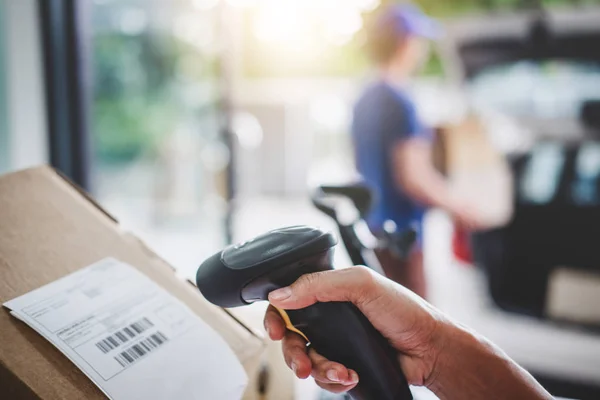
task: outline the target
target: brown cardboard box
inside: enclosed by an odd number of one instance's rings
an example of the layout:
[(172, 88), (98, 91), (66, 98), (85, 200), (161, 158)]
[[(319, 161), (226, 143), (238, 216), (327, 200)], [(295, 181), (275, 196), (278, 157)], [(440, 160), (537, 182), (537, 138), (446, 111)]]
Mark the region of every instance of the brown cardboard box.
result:
[[(291, 369), (287, 367), (281, 349), (281, 343), (268, 340), (266, 347), (263, 361), (267, 372), (265, 389), (263, 396), (251, 400), (293, 400), (294, 398), (305, 399), (304, 393), (296, 393), (297, 385), (304, 383), (297, 379), (295, 375)], [(263, 318), (268, 304), (261, 302), (245, 307), (232, 309), (229, 311), (245, 325), (261, 334), (266, 335), (263, 323)]]
[(447, 177), (453, 191), (477, 205), (486, 225), (490, 228), (502, 226), (509, 222), (513, 211), (513, 184), (512, 177), (508, 164), (500, 152), (495, 149), (490, 141), (486, 132), (486, 127), (482, 120), (476, 115), (470, 115), (459, 123), (441, 127), (436, 130), (436, 138), (433, 148), (434, 165)]
[(436, 166), (446, 175), (451, 176), (459, 172), (480, 169), (494, 168), (502, 163), (502, 158), (498, 151), (494, 149), (485, 132), (485, 127), (480, 119), (476, 115), (471, 115), (458, 123), (450, 125), (446, 125), (438, 128), (434, 150)]
[[(0, 177), (0, 304), (55, 280), (106, 257), (114, 257), (134, 266), (187, 305), (223, 337), (244, 365), (251, 381), (244, 399), (254, 399), (256, 387), (255, 379), (263, 349), (263, 340), (223, 310), (210, 304), (202, 297), (194, 286), (177, 278), (168, 264), (157, 256), (134, 236), (120, 229), (118, 222), (91, 199), (48, 167), (39, 167)], [(10, 315), (7, 309), (0, 310), (0, 397), (7, 399), (91, 399), (104, 398), (103, 394), (87, 377), (58, 350), (33, 330)]]

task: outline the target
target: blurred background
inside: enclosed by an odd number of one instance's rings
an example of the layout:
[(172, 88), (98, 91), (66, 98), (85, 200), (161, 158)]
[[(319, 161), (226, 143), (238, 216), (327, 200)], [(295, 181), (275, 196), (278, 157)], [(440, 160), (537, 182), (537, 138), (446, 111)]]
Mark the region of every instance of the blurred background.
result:
[[(309, 191), (320, 184), (343, 184), (356, 178), (350, 134), (352, 108), (361, 88), (373, 75), (364, 51), (366, 25), (379, 8), (394, 3), (390, 0), (0, 0), (0, 173), (49, 162), (86, 189), (128, 229), (136, 233), (185, 276), (192, 276), (201, 261), (227, 244), (283, 225), (314, 224), (336, 230), (336, 223), (312, 206)], [(583, 399), (600, 398), (600, 315), (596, 306), (600, 300), (599, 255), (594, 242), (600, 235), (600, 0), (420, 0), (415, 3), (442, 23), (444, 33), (422, 71), (409, 87), (424, 122), (437, 128), (435, 162), (456, 187), (504, 216), (494, 228), (474, 236), (471, 246), (442, 211), (431, 210), (425, 219), (425, 265), (433, 304), (491, 338), (557, 395)], [(316, 398), (309, 383), (297, 384), (287, 375), (271, 399)], [(339, 266), (352, 263), (342, 245), (337, 254)]]

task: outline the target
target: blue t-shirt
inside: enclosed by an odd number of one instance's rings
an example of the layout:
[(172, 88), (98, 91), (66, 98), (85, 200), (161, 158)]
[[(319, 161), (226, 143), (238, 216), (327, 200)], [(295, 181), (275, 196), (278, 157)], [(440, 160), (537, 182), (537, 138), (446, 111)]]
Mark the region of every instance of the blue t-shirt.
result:
[(384, 222), (389, 219), (395, 222), (399, 232), (413, 225), (420, 227), (425, 209), (406, 195), (396, 182), (394, 178), (392, 155), (393, 148), (399, 141), (417, 137), (431, 140), (431, 131), (422, 125), (417, 116), (414, 104), (406, 93), (381, 80), (367, 87), (355, 106), (352, 127), (352, 135), (355, 151), (356, 166), (366, 184), (376, 191), (375, 202), (366, 222), (374, 232), (381, 231)]

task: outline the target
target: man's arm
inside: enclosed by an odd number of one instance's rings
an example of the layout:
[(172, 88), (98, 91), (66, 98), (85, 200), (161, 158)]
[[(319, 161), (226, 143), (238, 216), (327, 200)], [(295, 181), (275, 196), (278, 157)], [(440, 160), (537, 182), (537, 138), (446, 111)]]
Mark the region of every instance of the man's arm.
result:
[(433, 164), (431, 152), (431, 145), (429, 141), (418, 137), (397, 141), (392, 150), (392, 161), (393, 173), (397, 185), (402, 188), (408, 196), (426, 205), (441, 208), (447, 211), (463, 225), (468, 228), (476, 229), (482, 226), (477, 207), (466, 200), (459, 197), (454, 194), (445, 179), (436, 169)]
[(447, 209), (450, 204), (451, 192), (443, 176), (437, 171), (432, 163), (431, 156), (431, 145), (428, 140), (420, 138), (412, 138), (397, 142), (393, 149), (392, 154), (394, 173), (397, 185), (403, 188), (408, 195), (421, 202), (427, 205)]
[[(461, 399), (480, 400), (497, 399), (516, 400), (521, 399), (544, 400), (553, 398), (533, 378), (496, 347), (478, 335), (458, 325), (428, 303), (405, 288), (362, 266), (345, 269), (305, 275), (289, 287), (270, 292), (269, 299), (273, 306), (283, 309), (297, 309), (307, 307), (317, 302), (351, 301), (398, 351), (398, 360), (409, 384), (428, 387), (442, 399)], [(330, 391), (343, 392), (352, 389), (361, 379), (356, 373), (342, 365), (326, 359), (311, 349), (307, 355), (304, 340), (298, 335), (287, 330), (275, 308), (270, 307), (265, 317), (265, 326), (272, 340), (283, 340), (283, 349), (285, 361), (299, 378), (314, 377), (318, 385)]]
[(445, 327), (446, 331), (444, 334), (446, 342), (445, 348), (441, 351), (431, 376), (425, 385), (441, 399), (536, 399), (553, 399), (531, 375), (512, 360), (500, 349), (483, 337), (465, 328), (452, 324)]

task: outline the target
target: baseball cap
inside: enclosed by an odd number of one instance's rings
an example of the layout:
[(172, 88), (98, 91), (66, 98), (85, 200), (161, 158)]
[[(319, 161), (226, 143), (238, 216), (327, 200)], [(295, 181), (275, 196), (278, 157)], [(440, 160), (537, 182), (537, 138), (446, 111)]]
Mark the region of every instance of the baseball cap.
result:
[(442, 32), (439, 23), (425, 14), (416, 5), (408, 4), (390, 6), (383, 10), (378, 19), (376, 25), (378, 29), (385, 30), (392, 28), (400, 36), (417, 36), (429, 39), (436, 39), (440, 37)]

